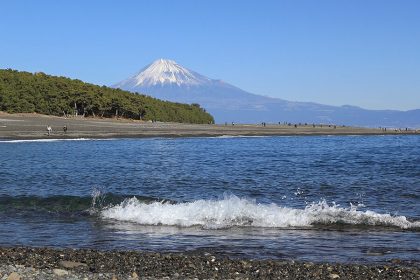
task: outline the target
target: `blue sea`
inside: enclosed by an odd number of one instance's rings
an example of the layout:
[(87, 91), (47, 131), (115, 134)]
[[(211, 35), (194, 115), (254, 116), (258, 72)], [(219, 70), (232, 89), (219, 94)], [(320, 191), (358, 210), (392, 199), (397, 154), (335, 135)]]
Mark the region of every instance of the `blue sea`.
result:
[(0, 246), (37, 246), (151, 251), (168, 252), (208, 252), (233, 258), (274, 259), (355, 263), (380, 263), (398, 260), (420, 263), (420, 136), (335, 136), (168, 138), (95, 140), (89, 139), (63, 140), (28, 140), (0, 141)]

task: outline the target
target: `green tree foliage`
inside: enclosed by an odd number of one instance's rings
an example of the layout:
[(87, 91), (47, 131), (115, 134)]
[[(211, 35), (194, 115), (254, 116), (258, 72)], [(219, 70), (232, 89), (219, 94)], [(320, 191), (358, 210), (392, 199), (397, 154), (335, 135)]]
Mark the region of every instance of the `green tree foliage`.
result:
[(164, 101), (147, 96), (112, 88), (85, 83), (79, 80), (75, 80), (64, 77), (58, 77), (47, 75), (41, 72), (35, 74), (8, 69), (0, 71), (0, 111), (6, 111), (10, 113), (38, 113), (52, 115), (75, 115), (107, 117), (120, 117), (144, 120), (152, 120), (170, 122), (201, 123), (214, 123), (213, 117), (197, 104), (191, 105)]

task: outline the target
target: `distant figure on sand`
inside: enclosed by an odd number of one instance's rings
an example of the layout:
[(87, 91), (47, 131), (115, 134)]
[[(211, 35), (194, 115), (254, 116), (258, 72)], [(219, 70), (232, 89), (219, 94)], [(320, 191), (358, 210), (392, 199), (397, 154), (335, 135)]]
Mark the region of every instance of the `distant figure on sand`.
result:
[(51, 126), (47, 125), (46, 129), (48, 134), (49, 137), (52, 132), (52, 130)]
[(67, 126), (66, 125), (63, 127), (63, 131), (65, 135), (67, 131)]

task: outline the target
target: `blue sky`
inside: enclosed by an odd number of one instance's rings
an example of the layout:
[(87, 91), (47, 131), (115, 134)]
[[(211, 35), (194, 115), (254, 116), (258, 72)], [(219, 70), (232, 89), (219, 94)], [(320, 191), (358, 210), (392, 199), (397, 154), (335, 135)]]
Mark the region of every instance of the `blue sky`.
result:
[(10, 68), (29, 71), (42, 71), (49, 74), (67, 76), (98, 84), (111, 85), (134, 74), (146, 65), (159, 58), (170, 58), (187, 67), (211, 78), (222, 79), (249, 92), (297, 101), (308, 101), (336, 105), (350, 104), (372, 109), (411, 109), (420, 108), (420, 1), (354, 0), (344, 0), (238, 1), (194, 0), (160, 1), (54, 1), (6, 0), (0, 2), (0, 68)]

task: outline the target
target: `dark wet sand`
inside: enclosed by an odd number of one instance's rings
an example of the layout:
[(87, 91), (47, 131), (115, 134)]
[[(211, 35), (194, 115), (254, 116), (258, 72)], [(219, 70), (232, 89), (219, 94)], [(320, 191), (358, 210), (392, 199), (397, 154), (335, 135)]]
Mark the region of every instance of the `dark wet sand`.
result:
[[(152, 122), (146, 122), (122, 119), (76, 118), (68, 118), (42, 115), (36, 114), (14, 114), (0, 113), (0, 138), (5, 139), (29, 139), (58, 138), (131, 138), (154, 137), (202, 137), (225, 136), (264, 136), (287, 135), (371, 135), (394, 134), (420, 134), (420, 131), (397, 131), (388, 129), (386, 132), (380, 129), (360, 128), (354, 127), (330, 126), (326, 125), (313, 127), (312, 124), (307, 126), (303, 125), (297, 127), (284, 125), (272, 124), (267, 124), (266, 128), (261, 125), (218, 125), (206, 125)], [(47, 124), (52, 127), (52, 134), (48, 136), (46, 128)], [(65, 134), (62, 127), (67, 126), (68, 130)]]
[(14, 273), (25, 279), (420, 279), (420, 268), (414, 264), (404, 264), (396, 260), (387, 264), (375, 265), (322, 263), (321, 259), (319, 263), (272, 260), (255, 260), (231, 259), (210, 254), (205, 252), (187, 253), (161, 253), (126, 251), (101, 251), (85, 249), (18, 248), (0, 248), (0, 273), (7, 277)]

